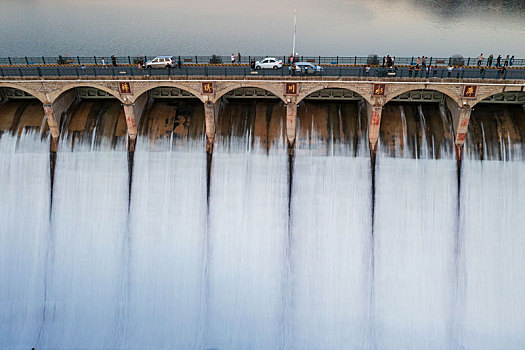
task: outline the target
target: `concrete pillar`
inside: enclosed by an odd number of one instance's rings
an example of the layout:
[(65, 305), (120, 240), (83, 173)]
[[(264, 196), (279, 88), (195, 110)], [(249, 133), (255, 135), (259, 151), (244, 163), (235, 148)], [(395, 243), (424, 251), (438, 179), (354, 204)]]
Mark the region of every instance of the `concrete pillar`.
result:
[(45, 103), (43, 106), (44, 110), (44, 114), (47, 123), (49, 127), (52, 138), (58, 139), (60, 132), (60, 124), (63, 117), (67, 111), (76, 99), (77, 97), (74, 89), (66, 92), (61, 95), (52, 103)]
[(210, 102), (206, 102), (204, 105), (205, 117), (205, 126), (207, 141), (213, 143), (214, 141), (216, 129), (216, 122), (218, 117), (219, 109), (219, 102), (214, 103)]
[(369, 137), (370, 150), (374, 152), (377, 150), (377, 146), (378, 142), (380, 127), (383, 106), (373, 105), (367, 102), (367, 111), (368, 115), (369, 127), (368, 133)]
[(124, 106), (123, 107), (127, 125), (128, 135), (131, 140), (135, 140), (137, 135), (137, 129), (135, 113), (135, 105), (131, 103), (126, 103), (122, 105)]
[(453, 100), (447, 97), (446, 100), (446, 104), (451, 114), (453, 121), (454, 139), (456, 146), (462, 147), (464, 143), (466, 138), (466, 134), (468, 130), (469, 122), (472, 108), (467, 104), (460, 106)]
[(293, 146), (295, 142), (296, 134), (296, 130), (297, 108), (297, 103), (292, 102), (288, 102), (286, 106), (287, 107), (286, 120), (286, 130), (289, 146)]
[(60, 134), (59, 126), (56, 115), (55, 110), (52, 104), (45, 104), (43, 105), (45, 118), (50, 130), (51, 135), (53, 139), (58, 139), (58, 138)]

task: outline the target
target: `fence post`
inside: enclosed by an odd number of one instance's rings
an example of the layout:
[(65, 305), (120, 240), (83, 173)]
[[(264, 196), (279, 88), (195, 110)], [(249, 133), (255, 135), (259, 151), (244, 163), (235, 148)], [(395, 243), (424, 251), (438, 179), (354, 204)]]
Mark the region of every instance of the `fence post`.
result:
[(94, 58), (94, 64), (97, 65), (97, 59), (95, 55)]
[(319, 56), (318, 61), (319, 59), (318, 63), (319, 62), (318, 64), (321, 64), (321, 56)]
[(186, 71), (186, 75), (188, 78), (188, 69), (186, 66), (185, 71)]
[(112, 69), (113, 76), (115, 76), (115, 69), (113, 66)]
[(79, 68), (75, 68), (77, 76), (77, 77), (81, 77), (80, 76), (78, 69)]
[(470, 57), (468, 57), (467, 66), (470, 66)]
[(342, 77), (342, 70), (340, 66), (339, 69), (339, 77)]
[(37, 72), (38, 70), (39, 77), (42, 77), (42, 72), (40, 67), (37, 67)]
[(2, 76), (3, 77), (4, 77), (4, 73), (2, 68), (0, 66), (0, 73)]
[(59, 77), (61, 76), (60, 72), (60, 68), (58, 66), (57, 69), (57, 73)]
[(433, 58), (431, 56), (430, 61), (430, 66), (432, 66), (432, 60)]
[(339, 56), (337, 56), (336, 59), (336, 63), (338, 66), (339, 62)]
[(18, 70), (19, 69), (20, 76), (23, 77), (23, 74), (21, 69), (19, 66)]
[(12, 62), (10, 57), (8, 57), (9, 65), (12, 65)]
[(128, 64), (131, 65), (131, 59), (129, 55), (128, 58)]
[(80, 64), (80, 58), (81, 57), (77, 56), (77, 61), (80, 66), (81, 62)]
[(198, 56), (195, 56), (195, 63), (198, 64)]
[(29, 65), (28, 59), (26, 55), (25, 57), (26, 65)]
[(46, 64), (45, 61), (44, 55), (43, 57), (42, 55), (42, 59), (44, 66)]

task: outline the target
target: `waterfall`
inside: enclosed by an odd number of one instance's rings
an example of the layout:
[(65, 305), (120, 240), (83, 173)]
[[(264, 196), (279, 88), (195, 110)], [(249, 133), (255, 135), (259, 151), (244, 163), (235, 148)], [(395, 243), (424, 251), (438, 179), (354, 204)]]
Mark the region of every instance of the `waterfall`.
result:
[(286, 271), (285, 267), (288, 217), (288, 159), (285, 147), (276, 145), (269, 154), (258, 146), (260, 141), (255, 140), (254, 147), (248, 137), (232, 137), (226, 142), (219, 141), (213, 156), (209, 221), (208, 256), (208, 286), (207, 319), (203, 348), (224, 349), (246, 348), (255, 349), (274, 349), (283, 347), (285, 325), (283, 323), (286, 294)]
[[(50, 173), (49, 137), (35, 120), (32, 129), (11, 125), (0, 134), (0, 348), (315, 349), (522, 349), (525, 345), (525, 239), (522, 108), (479, 106), (472, 114), (462, 162), (456, 160), (450, 114), (443, 105), (392, 104), (384, 108), (376, 163), (371, 161), (367, 137), (366, 107), (356, 102), (306, 102), (299, 106), (295, 149), (288, 149), (285, 134), (283, 104), (272, 101), (241, 102), (233, 99), (220, 112), (213, 152), (207, 155), (203, 113), (199, 102), (152, 102), (143, 116), (134, 153), (124, 150), (125, 122), (119, 103), (77, 102), (64, 119), (54, 171)], [(9, 120), (24, 102), (9, 109)], [(0, 105), (0, 118), (6, 118), (6, 105)]]
[(42, 305), (46, 297), (46, 260), (49, 238), (49, 198), (50, 192), (48, 138), (41, 140), (40, 134), (22, 133), (21, 138), (6, 133), (0, 137), (0, 196), (1, 200), (0, 221), (0, 348), (31, 348), (36, 343), (43, 320)]
[(137, 142), (134, 160), (134, 172), (131, 198), (128, 246), (129, 261), (127, 275), (127, 318), (126, 347), (141, 348), (173, 348), (184, 349), (201, 348), (199, 339), (202, 335), (205, 307), (203, 299), (205, 286), (204, 271), (206, 264), (206, 159), (204, 141), (200, 139), (177, 145), (170, 138), (154, 143), (146, 138)]

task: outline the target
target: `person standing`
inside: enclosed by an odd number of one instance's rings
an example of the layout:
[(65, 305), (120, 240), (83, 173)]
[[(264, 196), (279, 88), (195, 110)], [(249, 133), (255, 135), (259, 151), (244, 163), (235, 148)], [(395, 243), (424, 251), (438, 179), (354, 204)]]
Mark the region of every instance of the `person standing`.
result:
[(478, 57), (477, 66), (479, 67), (481, 66), (484, 59), (483, 53), (481, 53)]
[(106, 62), (104, 57), (102, 57), (102, 60), (101, 60), (103, 68), (106, 68)]
[(504, 62), (504, 67), (507, 67), (509, 64), (509, 55), (507, 55)]
[(240, 65), (241, 61), (241, 55), (239, 51), (238, 53), (238, 62)]
[(113, 55), (111, 56), (112, 64), (113, 66), (117, 66), (117, 63), (115, 55)]
[(489, 55), (487, 62), (488, 67), (491, 67), (493, 62), (493, 55), (491, 55), (493, 54)]
[(235, 62), (235, 56), (232, 52), (231, 57), (231, 63), (234, 64)]
[(509, 63), (511, 67), (514, 63), (514, 57), (516, 56), (512, 55), (509, 62)]
[(496, 67), (500, 67), (501, 65), (501, 55), (498, 55), (496, 63)]
[(426, 57), (424, 56), (422, 56), (422, 68), (425, 69), (426, 69)]
[(177, 62), (177, 66), (180, 70), (182, 66), (182, 64), (181, 57), (179, 55)]

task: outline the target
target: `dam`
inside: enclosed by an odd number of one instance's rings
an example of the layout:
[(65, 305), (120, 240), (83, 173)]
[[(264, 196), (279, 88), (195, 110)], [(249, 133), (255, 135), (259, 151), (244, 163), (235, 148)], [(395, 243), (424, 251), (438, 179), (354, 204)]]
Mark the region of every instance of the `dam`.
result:
[(75, 348), (282, 349), (519, 349), (525, 345), (525, 242), (524, 195), (525, 84), (520, 80), (385, 78), (180, 77), (14, 78), (1, 79), (0, 128), (0, 192), (2, 200), (0, 215), (0, 348)]

